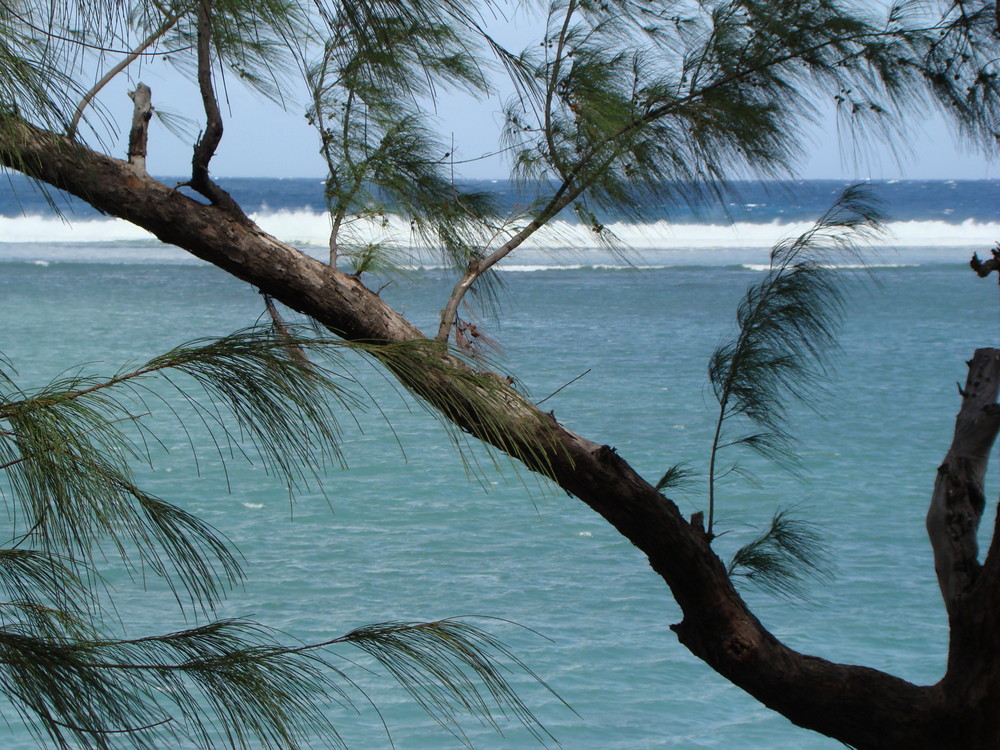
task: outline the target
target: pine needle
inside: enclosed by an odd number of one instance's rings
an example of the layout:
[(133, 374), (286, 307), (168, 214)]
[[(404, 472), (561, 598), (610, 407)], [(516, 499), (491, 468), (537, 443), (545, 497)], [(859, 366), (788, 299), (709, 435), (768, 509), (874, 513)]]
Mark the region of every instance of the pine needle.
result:
[(773, 595), (792, 600), (806, 600), (805, 587), (808, 578), (827, 583), (833, 580), (831, 556), (817, 529), (806, 521), (791, 517), (791, 510), (785, 509), (775, 513), (768, 528), (735, 552), (728, 566), (729, 575), (746, 581)]
[[(856, 186), (846, 189), (829, 211), (806, 233), (772, 248), (770, 268), (764, 280), (750, 288), (737, 308), (737, 333), (717, 347), (709, 362), (709, 379), (719, 407), (709, 459), (709, 507), (707, 533), (713, 534), (718, 455), (721, 450), (734, 446), (746, 447), (786, 467), (794, 466), (795, 460), (786, 423), (788, 401), (812, 402), (825, 376), (831, 351), (836, 349), (835, 331), (844, 313), (844, 291), (831, 264), (844, 259), (860, 263), (859, 247), (882, 229), (882, 219), (866, 190)], [(730, 423), (751, 423), (760, 430), (730, 436)]]

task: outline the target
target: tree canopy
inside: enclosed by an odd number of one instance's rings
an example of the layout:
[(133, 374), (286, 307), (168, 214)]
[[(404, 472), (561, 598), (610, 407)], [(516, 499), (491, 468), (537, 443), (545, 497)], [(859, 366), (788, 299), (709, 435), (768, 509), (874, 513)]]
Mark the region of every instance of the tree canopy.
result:
[[(0, 551), (0, 584), (3, 588), (0, 671), (4, 674), (4, 694), (37, 737), (60, 747), (160, 747), (167, 741), (194, 747), (293, 747), (343, 744), (328, 711), (330, 700), (349, 706), (367, 697), (335, 659), (336, 647), (352, 646), (372, 656), (447, 730), (462, 738), (461, 719), (470, 713), (498, 729), (500, 715), (521, 720), (540, 741), (548, 736), (508, 682), (511, 667), (525, 668), (498, 639), (466, 618), (416, 623), (386, 622), (361, 627), (318, 644), (286, 643), (280, 633), (252, 620), (214, 617), (219, 603), (244, 576), (240, 555), (219, 531), (184, 509), (141, 488), (132, 465), (150, 461), (157, 437), (143, 421), (156, 406), (193, 427), (200, 423), (220, 453), (256, 459), (287, 483), (290, 493), (316, 482), (324, 466), (339, 457), (337, 411), (358, 399), (336, 367), (345, 345), (285, 329), (253, 328), (218, 339), (197, 341), (101, 378), (75, 371), (34, 390), (19, 389), (9, 363), (4, 362), (1, 437), (10, 538)], [(195, 623), (181, 630), (127, 637), (117, 615), (114, 580), (122, 575), (160, 579), (173, 594), (180, 612)]]

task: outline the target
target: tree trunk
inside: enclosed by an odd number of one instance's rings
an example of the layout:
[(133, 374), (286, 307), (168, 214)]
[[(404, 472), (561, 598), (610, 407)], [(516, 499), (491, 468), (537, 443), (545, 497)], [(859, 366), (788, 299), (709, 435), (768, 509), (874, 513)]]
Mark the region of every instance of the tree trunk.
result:
[(1000, 426), (1000, 406), (996, 403), (1000, 388), (1000, 349), (979, 349), (969, 362), (969, 370), (951, 446), (940, 468), (927, 518), (927, 526), (935, 556), (935, 567), (949, 617), (950, 641), (947, 673), (941, 684), (952, 714), (963, 718), (954, 722), (953, 747), (997, 748), (1000, 744), (997, 722), (997, 708), (1000, 704), (1000, 614), (1000, 553), (996, 528), (985, 563), (979, 565), (977, 533), (985, 507), (984, 479), (990, 454)]
[(129, 220), (160, 238), (228, 271), (290, 307), (312, 317), (345, 339), (376, 343), (375, 355), (405, 386), (437, 408), (458, 427), (548, 477), (596, 511), (646, 555), (652, 568), (664, 579), (683, 612), (683, 621), (672, 627), (683, 644), (723, 676), (795, 723), (860, 748), (963, 748), (1000, 746), (1000, 712), (996, 711), (998, 664), (996, 559), (992, 551), (974, 582), (952, 612), (953, 641), (947, 676), (936, 686), (920, 687), (874, 669), (834, 663), (791, 650), (764, 628), (739, 596), (700, 525), (687, 523), (673, 503), (640, 477), (610, 446), (599, 445), (567, 430), (492, 373), (477, 373), (424, 335), (357, 279), (307, 256), (221, 208), (198, 203), (115, 160), (7, 115), (0, 123), (0, 162), (80, 197), (106, 213)]

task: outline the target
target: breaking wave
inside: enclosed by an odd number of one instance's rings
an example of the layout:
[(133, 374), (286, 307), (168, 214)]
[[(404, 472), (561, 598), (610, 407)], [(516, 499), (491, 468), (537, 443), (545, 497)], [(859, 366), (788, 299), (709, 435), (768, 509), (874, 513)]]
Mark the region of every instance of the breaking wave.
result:
[[(645, 266), (704, 264), (753, 264), (766, 262), (766, 250), (777, 241), (799, 234), (810, 227), (807, 222), (730, 223), (679, 224), (662, 221), (646, 223), (611, 222), (605, 226), (628, 251), (623, 258), (600, 241), (595, 232), (585, 225), (557, 221), (531, 238), (510, 258), (508, 270), (630, 264)], [(47, 214), (0, 218), (0, 259), (13, 260), (63, 259), (153, 262), (184, 258), (184, 254), (160, 243), (142, 229), (122, 220), (109, 218), (65, 219)], [(900, 248), (901, 264), (965, 259), (955, 248), (988, 250), (1000, 235), (1000, 222), (923, 220), (889, 223), (887, 236), (876, 243), (877, 250)], [(287, 242), (321, 258), (327, 243), (329, 224), (326, 214), (308, 210), (282, 210), (258, 213), (254, 218), (264, 230)], [(385, 234), (415, 266), (434, 266), (434, 255), (404, 221), (391, 221), (386, 225), (356, 227), (359, 238), (376, 240)]]

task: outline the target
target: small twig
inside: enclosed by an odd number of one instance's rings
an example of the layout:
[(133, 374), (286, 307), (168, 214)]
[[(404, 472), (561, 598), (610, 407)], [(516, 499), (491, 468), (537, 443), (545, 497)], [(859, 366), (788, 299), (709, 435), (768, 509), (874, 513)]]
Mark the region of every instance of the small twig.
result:
[(587, 370), (569, 381), (539, 401), (535, 403), (535, 406), (539, 406), (566, 388), (584, 377), (592, 371), (592, 368), (588, 368)]
[(458, 309), (466, 294), (481, 276), (520, 246), (581, 194), (584, 188), (583, 184), (572, 188), (570, 182), (563, 182), (547, 203), (530, 223), (514, 236), (490, 254), (472, 259), (462, 276), (453, 289), (445, 307), (442, 311), (436, 340), (446, 343), (457, 320)]
[(264, 299), (266, 309), (274, 325), (275, 329), (284, 340), (291, 356), (305, 367), (311, 369), (312, 364), (303, 348), (296, 341), (294, 337), (289, 330), (287, 325), (277, 309), (272, 298), (268, 293), (260, 292)]
[[(101, 45), (88, 42), (78, 37), (73, 37), (54, 33), (51, 28), (43, 28), (34, 24), (29, 20), (27, 15), (18, 14), (10, 4), (5, 2), (0, 2), (0, 7), (8, 14), (22, 23), (29, 29), (49, 39), (68, 43), (86, 49), (92, 50), (99, 53), (128, 55), (133, 53), (133, 50)], [(165, 51), (149, 52), (143, 51), (139, 52), (136, 56), (155, 56), (175, 54), (189, 50), (192, 46), (185, 46)]]
[(141, 726), (118, 729), (97, 729), (84, 727), (52, 719), (53, 724), (82, 733), (94, 735), (131, 734), (149, 730), (169, 723), (174, 720), (169, 717), (162, 720), (147, 725)]
[[(33, 524), (31, 528), (18, 538), (17, 536), (17, 541), (7, 548), (9, 550), (15, 550), (19, 548), (21, 544), (31, 537), (32, 534), (40, 528), (46, 519), (48, 512), (48, 508), (46, 507), (41, 514), (37, 521)], [(16, 462), (9, 462), (7, 466), (11, 465)], [(17, 460), (18, 461), (22, 460), (27, 457), (23, 457)]]

